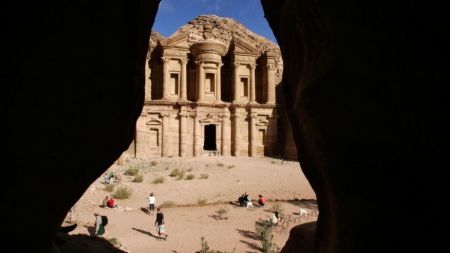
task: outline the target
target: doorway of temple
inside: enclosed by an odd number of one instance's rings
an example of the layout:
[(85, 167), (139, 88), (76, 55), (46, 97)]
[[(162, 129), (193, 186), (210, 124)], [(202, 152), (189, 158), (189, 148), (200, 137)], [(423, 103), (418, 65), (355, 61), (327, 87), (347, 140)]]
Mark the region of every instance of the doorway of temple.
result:
[(212, 124), (210, 125), (205, 125), (204, 130), (205, 135), (204, 136), (204, 144), (203, 149), (205, 150), (209, 150), (213, 151), (217, 150), (216, 141), (216, 125)]

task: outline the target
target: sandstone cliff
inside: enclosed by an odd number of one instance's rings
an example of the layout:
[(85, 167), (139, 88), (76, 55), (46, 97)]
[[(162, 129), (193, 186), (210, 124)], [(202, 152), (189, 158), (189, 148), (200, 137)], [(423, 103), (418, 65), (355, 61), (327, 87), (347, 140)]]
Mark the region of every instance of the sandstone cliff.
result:
[[(191, 45), (198, 41), (202, 41), (206, 39), (210, 39), (217, 40), (225, 44), (228, 48), (234, 37), (236, 37), (253, 47), (261, 54), (267, 51), (271, 51), (276, 54), (277, 64), (277, 82), (278, 84), (281, 80), (283, 65), (280, 51), (278, 45), (267, 39), (251, 31), (246, 27), (237, 21), (231, 18), (225, 18), (214, 15), (202, 15), (195, 18), (179, 28), (178, 30), (169, 37), (170, 38), (185, 34), (188, 34), (187, 41), (189, 45)], [(156, 32), (152, 32), (152, 45), (156, 45), (158, 41), (166, 39), (160, 34)]]

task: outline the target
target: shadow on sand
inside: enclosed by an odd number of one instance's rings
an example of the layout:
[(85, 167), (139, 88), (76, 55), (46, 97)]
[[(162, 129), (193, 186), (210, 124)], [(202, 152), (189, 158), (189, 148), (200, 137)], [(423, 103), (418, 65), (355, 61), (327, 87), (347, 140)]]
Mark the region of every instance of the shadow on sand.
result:
[(262, 248), (255, 243), (242, 240), (239, 241), (247, 245), (250, 249), (255, 250), (257, 250), (259, 252), (263, 250)]
[(95, 226), (84, 225), (85, 229), (86, 227), (90, 236), (95, 236), (95, 232), (96, 228)]
[(162, 239), (156, 235), (155, 235), (150, 232), (136, 228), (131, 228), (134, 230), (149, 236), (153, 237), (157, 239)]
[(151, 213), (150, 212), (147, 208), (143, 207), (141, 207), (140, 210), (144, 213), (150, 216), (154, 214)]
[(255, 240), (259, 240), (259, 239), (258, 235), (254, 232), (249, 230), (236, 229), (239, 233), (241, 235), (247, 238)]

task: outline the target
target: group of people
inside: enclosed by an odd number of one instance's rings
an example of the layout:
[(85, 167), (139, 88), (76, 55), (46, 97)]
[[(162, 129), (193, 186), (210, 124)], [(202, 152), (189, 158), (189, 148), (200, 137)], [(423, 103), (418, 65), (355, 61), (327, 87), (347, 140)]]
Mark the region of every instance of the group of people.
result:
[[(238, 199), (239, 205), (243, 207), (252, 208), (253, 208), (253, 204), (249, 196), (246, 191), (245, 193), (241, 195)], [(260, 193), (258, 196), (258, 205), (259, 207), (263, 207), (266, 205), (267, 201)]]
[[(157, 210), (156, 216), (155, 223), (154, 223), (157, 229), (158, 235), (159, 238), (163, 239), (167, 239), (168, 235), (165, 231), (165, 224), (164, 215), (159, 206), (156, 210)], [(155, 197), (153, 192), (151, 193), (150, 193), (148, 197), (149, 209), (149, 214), (152, 215), (155, 209), (156, 201), (156, 197)]]
[[(156, 210), (156, 217), (154, 225), (155, 225), (158, 234), (158, 238), (163, 239), (167, 239), (168, 235), (165, 231), (165, 225), (164, 214), (159, 206)], [(106, 215), (101, 215), (97, 213), (94, 213), (95, 221), (95, 235), (102, 237), (105, 232), (105, 227), (108, 223), (108, 219)], [(102, 207), (107, 208), (117, 208), (118, 206), (114, 198), (108, 195), (105, 198), (102, 203)], [(156, 199), (153, 193), (148, 196), (149, 208), (149, 212), (152, 216), (155, 209)]]
[(104, 183), (107, 184), (111, 184), (115, 181), (113, 180), (116, 180), (116, 177), (112, 171), (110, 172), (105, 172), (104, 177)]

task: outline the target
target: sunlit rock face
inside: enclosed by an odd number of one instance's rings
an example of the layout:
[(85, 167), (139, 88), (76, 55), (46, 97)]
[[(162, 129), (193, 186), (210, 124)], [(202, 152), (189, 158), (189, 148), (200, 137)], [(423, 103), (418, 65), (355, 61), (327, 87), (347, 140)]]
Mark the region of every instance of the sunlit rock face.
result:
[[(276, 1), (262, 0), (266, 16), (280, 45), (284, 63), (283, 78), (283, 90), (302, 168), (317, 194), (320, 211), (313, 248), (315, 252), (417, 252), (420, 247), (429, 252), (438, 252), (447, 247), (448, 231), (444, 232), (440, 224), (448, 224), (449, 218), (446, 202), (449, 186), (447, 177), (449, 141), (448, 100), (443, 95), (448, 81), (449, 37), (443, 33), (450, 18), (436, 1), (404, 5), (387, 1), (369, 2), (313, 0), (290, 0)], [(305, 230), (297, 229), (292, 234), (283, 252), (301, 252)], [(419, 218), (420, 209), (430, 214), (429, 218)]]

